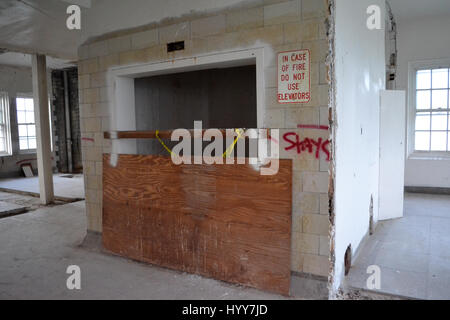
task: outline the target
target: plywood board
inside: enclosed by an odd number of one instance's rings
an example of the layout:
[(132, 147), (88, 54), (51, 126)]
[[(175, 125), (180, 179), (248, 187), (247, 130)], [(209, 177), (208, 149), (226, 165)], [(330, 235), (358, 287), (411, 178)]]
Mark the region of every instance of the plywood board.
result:
[(104, 155), (103, 172), (103, 244), (105, 248), (117, 254), (134, 259), (178, 270), (288, 295), (290, 283), (292, 171), (292, 160), (281, 160), (278, 174), (271, 176), (261, 176), (253, 166), (248, 164), (222, 165), (174, 165), (169, 157), (150, 155), (120, 155), (116, 168), (109, 165), (109, 155)]

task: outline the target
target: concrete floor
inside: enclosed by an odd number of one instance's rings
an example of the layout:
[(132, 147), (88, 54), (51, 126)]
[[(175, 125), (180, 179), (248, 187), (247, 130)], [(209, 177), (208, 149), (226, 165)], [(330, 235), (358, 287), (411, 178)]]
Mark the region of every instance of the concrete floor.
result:
[[(100, 238), (89, 233), (88, 241), (84, 241), (86, 233), (85, 202), (81, 201), (52, 207), (42, 207), (24, 214), (0, 219), (0, 299), (285, 299), (285, 297), (197, 276), (178, 272), (132, 261), (105, 253), (100, 250), (98, 244)], [(296, 298), (301, 298), (303, 294), (309, 297), (326, 298), (326, 282), (317, 282), (293, 277), (292, 285)], [(81, 290), (68, 290), (66, 286), (67, 277), (66, 270), (69, 265), (78, 265), (81, 269)]]
[[(83, 174), (74, 174), (72, 178), (68, 178), (62, 177), (67, 174), (54, 174), (53, 176), (54, 190), (55, 196), (74, 199), (72, 198), (84, 199), (84, 179)], [(2, 179), (0, 181), (0, 188), (15, 190), (26, 192), (35, 193), (39, 194), (39, 184), (38, 177), (37, 176), (29, 178), (22, 177), (18, 178)]]
[(368, 276), (366, 270), (369, 265), (378, 265), (381, 269), (381, 292), (422, 299), (450, 299), (450, 196), (405, 193), (404, 218), (385, 221), (379, 223), (374, 233), (365, 243), (361, 249), (360, 253), (346, 280), (347, 284), (353, 287), (365, 289)]

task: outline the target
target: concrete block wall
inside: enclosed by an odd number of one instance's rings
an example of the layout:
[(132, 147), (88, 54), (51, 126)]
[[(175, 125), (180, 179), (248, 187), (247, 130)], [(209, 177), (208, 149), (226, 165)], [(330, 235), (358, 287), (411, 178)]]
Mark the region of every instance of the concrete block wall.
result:
[[(280, 128), (280, 157), (293, 159), (293, 186), (292, 271), (324, 276), (328, 276), (329, 269), (328, 208), (328, 166), (327, 155), (322, 148), (317, 149), (310, 141), (325, 143), (329, 138), (329, 132), (318, 126), (328, 126), (328, 91), (327, 70), (325, 63), (328, 52), (328, 44), (325, 21), (327, 12), (326, 0), (266, 0), (252, 1), (247, 4), (208, 14), (194, 14), (136, 30), (123, 31), (113, 36), (102, 37), (79, 48), (79, 91), (83, 163), (85, 178), (87, 219), (89, 230), (101, 232), (102, 220), (102, 154), (111, 152), (111, 142), (103, 139), (103, 132), (110, 130), (110, 121), (107, 78), (108, 70), (112, 67), (151, 62), (157, 62), (215, 52), (220, 53), (258, 47), (264, 47), (264, 75), (265, 79), (264, 128)], [(277, 52), (309, 48), (311, 55), (311, 101), (303, 104), (278, 104), (277, 99)], [(167, 53), (167, 42), (185, 40), (185, 50)]]

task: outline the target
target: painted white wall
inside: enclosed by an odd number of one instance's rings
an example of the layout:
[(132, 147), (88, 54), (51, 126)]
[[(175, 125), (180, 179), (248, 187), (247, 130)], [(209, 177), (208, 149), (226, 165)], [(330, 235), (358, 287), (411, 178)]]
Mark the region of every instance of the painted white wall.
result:
[(12, 66), (0, 65), (0, 91), (8, 92), (10, 97), (15, 97), (17, 93), (32, 93), (31, 71), (31, 67), (20, 67)]
[[(369, 225), (371, 195), (373, 197), (375, 222), (378, 217), (379, 148), (379, 112), (380, 90), (385, 88), (385, 37), (384, 22), (385, 4), (384, 0), (336, 0), (336, 7), (335, 28), (336, 108), (335, 193), (335, 261), (332, 293), (336, 291), (342, 281), (344, 273), (344, 257), (347, 246), (351, 244), (353, 254), (368, 231)], [(366, 11), (369, 5), (379, 5), (382, 16), (381, 30), (368, 30), (366, 23), (368, 17)]]
[(381, 90), (380, 113), (380, 167), (379, 200), (379, 220), (399, 218), (403, 216), (404, 185), (405, 147), (405, 133), (406, 131), (404, 121), (406, 115), (405, 104), (405, 92), (397, 90)]
[[(398, 21), (398, 67), (396, 85), (396, 89), (408, 90), (408, 62), (423, 60), (450, 58), (450, 20), (447, 14), (443, 16), (436, 16), (419, 19), (404, 20)], [(450, 159), (443, 160), (439, 159), (433, 160), (413, 159), (408, 155), (405, 168), (405, 186), (412, 186), (435, 187), (443, 187), (450, 188)], [(409, 101), (407, 105), (409, 108)]]

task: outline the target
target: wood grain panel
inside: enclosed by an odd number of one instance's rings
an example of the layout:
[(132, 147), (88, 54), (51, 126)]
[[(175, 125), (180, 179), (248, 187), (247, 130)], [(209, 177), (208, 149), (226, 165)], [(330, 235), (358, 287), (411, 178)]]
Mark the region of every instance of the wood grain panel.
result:
[(106, 249), (123, 256), (157, 265), (288, 295), (290, 282), (291, 210), (292, 185), (291, 160), (280, 160), (278, 175), (263, 176), (249, 164), (221, 165), (174, 165), (169, 157), (152, 155), (119, 155), (117, 167), (110, 167), (108, 155), (104, 155), (103, 172), (103, 244)]

